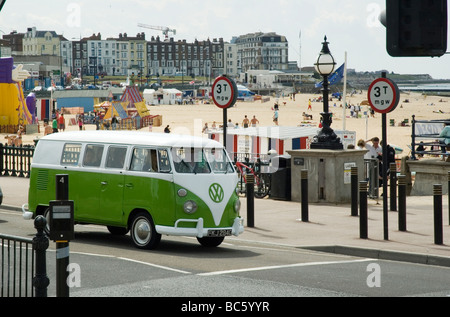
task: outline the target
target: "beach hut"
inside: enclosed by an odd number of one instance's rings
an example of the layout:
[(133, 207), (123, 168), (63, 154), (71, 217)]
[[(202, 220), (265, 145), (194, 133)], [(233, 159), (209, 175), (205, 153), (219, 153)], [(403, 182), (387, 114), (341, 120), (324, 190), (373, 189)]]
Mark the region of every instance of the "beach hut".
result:
[(147, 105), (172, 105), (177, 103), (177, 102), (182, 100), (183, 94), (180, 90), (172, 88), (170, 89), (163, 89), (161, 88), (157, 90), (151, 89), (145, 89), (143, 93), (144, 98)]
[[(237, 153), (247, 154), (251, 161), (257, 160), (256, 158), (265, 156), (270, 150), (274, 150), (280, 155), (286, 155), (287, 151), (294, 150), (309, 149), (315, 135), (317, 135), (320, 129), (316, 127), (308, 126), (294, 127), (274, 126), (268, 127), (232, 128), (227, 128), (227, 151), (232, 154)], [(355, 145), (356, 132), (352, 131), (335, 131), (346, 149), (349, 144)], [(208, 137), (223, 143), (223, 130), (208, 130)]]

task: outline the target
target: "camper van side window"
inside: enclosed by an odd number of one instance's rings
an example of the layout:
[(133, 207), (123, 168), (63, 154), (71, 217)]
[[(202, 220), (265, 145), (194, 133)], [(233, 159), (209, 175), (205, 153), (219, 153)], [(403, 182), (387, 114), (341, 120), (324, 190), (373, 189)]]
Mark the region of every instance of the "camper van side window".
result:
[(92, 167), (99, 167), (101, 162), (104, 147), (101, 145), (87, 145), (85, 149), (85, 151), (83, 161), (83, 166)]
[(68, 143), (64, 145), (64, 147), (61, 159), (61, 165), (71, 166), (75, 166), (78, 165), (81, 149), (81, 144), (72, 144)]
[(171, 168), (169, 158), (168, 151), (164, 149), (160, 149), (161, 150), (158, 150), (159, 167), (159, 171), (162, 173), (169, 173), (171, 172)]
[(108, 150), (108, 153), (106, 161), (106, 168), (115, 168), (122, 169), (124, 165), (125, 157), (127, 152), (127, 148), (125, 147), (120, 147), (110, 146)]
[(130, 169), (133, 171), (146, 172), (158, 172), (158, 167), (157, 152), (155, 149), (139, 148), (134, 148), (133, 155)]

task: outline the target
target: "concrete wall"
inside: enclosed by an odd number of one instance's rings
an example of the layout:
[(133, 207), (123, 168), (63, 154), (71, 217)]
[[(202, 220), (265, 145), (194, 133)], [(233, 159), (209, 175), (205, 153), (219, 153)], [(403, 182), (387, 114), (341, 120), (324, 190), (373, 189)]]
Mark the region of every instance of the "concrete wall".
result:
[(301, 201), (301, 170), (304, 169), (308, 170), (308, 201), (313, 203), (322, 201), (332, 203), (351, 203), (351, 197), (350, 173), (352, 165), (358, 167), (358, 181), (363, 180), (364, 170), (364, 154), (368, 151), (364, 150), (342, 150), (338, 151), (330, 150), (297, 150), (288, 152), (291, 156), (291, 178), (292, 182), (291, 197), (292, 201)]
[(450, 163), (443, 161), (439, 159), (422, 159), (420, 160), (410, 160), (406, 161), (407, 167), (408, 165), (409, 172), (415, 172), (415, 179), (412, 188), (411, 192), (411, 196), (429, 196), (433, 195), (433, 184), (442, 184), (442, 189), (443, 195), (448, 194), (448, 173), (450, 170)]

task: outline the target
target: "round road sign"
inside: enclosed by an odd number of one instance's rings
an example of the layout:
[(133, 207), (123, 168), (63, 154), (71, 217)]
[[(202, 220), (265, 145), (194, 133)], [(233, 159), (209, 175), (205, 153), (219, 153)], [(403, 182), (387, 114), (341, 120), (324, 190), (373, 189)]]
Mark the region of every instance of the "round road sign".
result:
[(368, 93), (368, 99), (369, 103), (374, 110), (375, 111), (381, 113), (387, 113), (393, 111), (397, 106), (399, 102), (400, 95), (399, 90), (396, 84), (392, 81), (386, 78), (380, 78), (373, 81), (369, 88)]
[(234, 81), (226, 76), (219, 76), (215, 81), (212, 87), (212, 97), (215, 104), (220, 108), (224, 109), (234, 105), (236, 101), (237, 97), (237, 87)]

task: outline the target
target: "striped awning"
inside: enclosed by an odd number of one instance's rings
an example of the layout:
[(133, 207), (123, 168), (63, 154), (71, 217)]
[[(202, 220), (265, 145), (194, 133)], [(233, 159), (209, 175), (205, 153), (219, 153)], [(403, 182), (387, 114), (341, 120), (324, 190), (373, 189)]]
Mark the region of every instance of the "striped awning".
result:
[(138, 87), (134, 86), (128, 86), (124, 92), (121, 98), (121, 102), (126, 102), (128, 101), (130, 103), (129, 106), (135, 104), (133, 103), (138, 103), (143, 101), (142, 95), (140, 93)]

